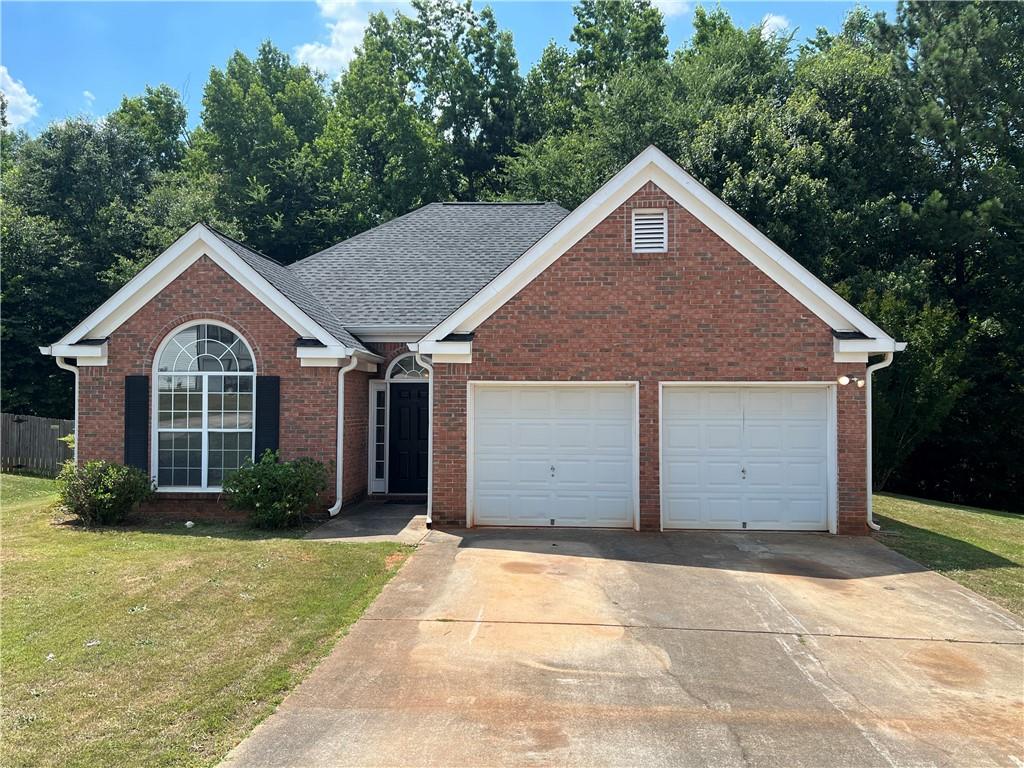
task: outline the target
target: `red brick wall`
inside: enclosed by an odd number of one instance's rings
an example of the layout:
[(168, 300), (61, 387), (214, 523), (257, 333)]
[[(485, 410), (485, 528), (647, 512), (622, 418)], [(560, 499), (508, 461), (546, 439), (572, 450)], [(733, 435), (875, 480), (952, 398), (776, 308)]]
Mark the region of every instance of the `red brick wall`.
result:
[[(834, 364), (831, 329), (653, 184), (647, 185), (596, 227), (476, 330), (472, 364), (436, 364), (435, 369), (433, 516), (439, 523), (464, 524), (466, 512), (466, 380), (633, 380), (640, 382), (640, 516), (642, 529), (653, 530), (659, 527), (658, 381), (831, 381), (842, 373), (863, 376), (864, 364)], [(843, 533), (865, 533), (865, 418), (863, 390), (849, 386), (838, 388), (839, 531)], [(631, 209), (657, 206), (669, 210), (668, 253), (636, 254), (631, 252)]]
[[(327, 464), (330, 472), (328, 499), (334, 500), (336, 445), (337, 368), (301, 367), (295, 355), (296, 333), (212, 261), (203, 256), (114, 332), (108, 344), (108, 366), (80, 368), (79, 417), (79, 460), (103, 459), (122, 463), (124, 455), (123, 442), (124, 376), (141, 374), (152, 377), (154, 356), (160, 343), (174, 328), (193, 320), (206, 319), (224, 323), (238, 330), (253, 350), (258, 374), (281, 377), (280, 452), (283, 458), (309, 457)], [(346, 428), (355, 447), (346, 451), (345, 497), (354, 498), (366, 491), (366, 374), (350, 373), (345, 397), (353, 404), (347, 415)]]

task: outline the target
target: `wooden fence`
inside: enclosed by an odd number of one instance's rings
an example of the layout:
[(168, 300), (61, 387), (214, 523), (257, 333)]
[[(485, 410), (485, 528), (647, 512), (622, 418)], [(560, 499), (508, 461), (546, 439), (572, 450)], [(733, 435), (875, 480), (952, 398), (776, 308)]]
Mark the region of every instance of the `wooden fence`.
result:
[(63, 463), (72, 457), (73, 451), (57, 438), (73, 433), (74, 424), (72, 420), (25, 416), (3, 413), (0, 417), (0, 469), (5, 472), (22, 472), (55, 477)]

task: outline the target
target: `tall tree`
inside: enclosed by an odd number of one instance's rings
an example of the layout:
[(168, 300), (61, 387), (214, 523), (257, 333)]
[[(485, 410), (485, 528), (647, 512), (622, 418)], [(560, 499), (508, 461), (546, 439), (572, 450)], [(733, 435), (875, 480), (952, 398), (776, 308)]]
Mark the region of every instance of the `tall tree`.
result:
[(154, 88), (147, 86), (143, 95), (134, 97), (124, 97), (119, 107), (108, 116), (109, 121), (118, 123), (137, 132), (148, 145), (150, 157), (158, 169), (166, 171), (177, 167), (183, 159), (186, 147), (185, 139), (187, 112), (178, 92), (165, 84)]
[(248, 242), (286, 263), (307, 254), (311, 248), (326, 244), (333, 233), (322, 232), (322, 220), (314, 213), (317, 209), (315, 174), (310, 172), (302, 153), (322, 132), (328, 112), (328, 101), (321, 76), (302, 65), (292, 65), (288, 56), (268, 42), (261, 45), (255, 60), (236, 51), (224, 70), (212, 69), (203, 96), (203, 126), (193, 137), (196, 149), (204, 155), (209, 168), (221, 177), (217, 204), (226, 215), (237, 220)]

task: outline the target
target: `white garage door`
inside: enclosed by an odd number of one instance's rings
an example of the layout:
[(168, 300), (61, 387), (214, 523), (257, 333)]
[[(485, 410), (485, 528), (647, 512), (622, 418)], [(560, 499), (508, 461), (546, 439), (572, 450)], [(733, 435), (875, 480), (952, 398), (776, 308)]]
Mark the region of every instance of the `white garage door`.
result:
[(830, 390), (823, 386), (793, 387), (707, 387), (666, 385), (662, 393), (662, 511), (664, 528), (760, 529), (765, 530), (826, 530), (828, 526), (830, 459), (829, 445)]
[(634, 387), (626, 385), (477, 385), (473, 388), (471, 501), (475, 525), (493, 525), (632, 527), (634, 523), (636, 418)]

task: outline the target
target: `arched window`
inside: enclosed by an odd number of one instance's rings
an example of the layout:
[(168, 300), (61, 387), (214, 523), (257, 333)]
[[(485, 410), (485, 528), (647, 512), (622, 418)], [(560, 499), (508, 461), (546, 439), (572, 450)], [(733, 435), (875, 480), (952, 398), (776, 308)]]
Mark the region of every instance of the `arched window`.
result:
[(163, 343), (156, 362), (156, 483), (160, 488), (219, 489), (225, 476), (253, 456), (255, 367), (251, 350), (236, 333), (225, 327), (208, 323), (197, 323), (177, 330)]
[(386, 378), (389, 380), (424, 381), (428, 380), (429, 376), (428, 370), (417, 362), (415, 358), (415, 352), (396, 358), (389, 367)]

